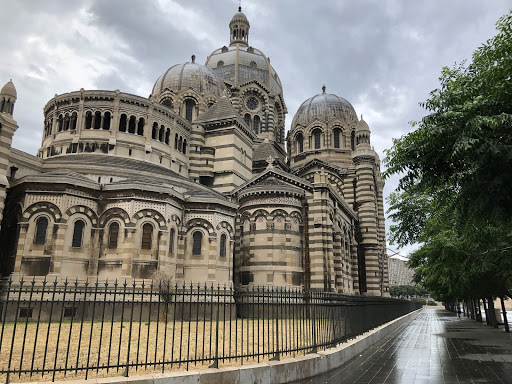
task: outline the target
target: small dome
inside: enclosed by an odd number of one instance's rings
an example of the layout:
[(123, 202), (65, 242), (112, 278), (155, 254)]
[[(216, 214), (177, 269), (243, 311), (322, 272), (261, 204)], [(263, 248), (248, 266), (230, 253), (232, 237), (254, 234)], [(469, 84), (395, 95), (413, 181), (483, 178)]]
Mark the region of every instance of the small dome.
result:
[(351, 127), (355, 126), (358, 121), (356, 113), (352, 105), (345, 99), (333, 94), (326, 94), (324, 86), (324, 93), (316, 95), (302, 103), (298, 109), (293, 119), (291, 128), (293, 128), (299, 125), (306, 127), (308, 126), (316, 120), (325, 123), (327, 123), (333, 120), (339, 120)]
[(176, 92), (187, 89), (192, 89), (199, 93), (212, 94), (220, 98), (225, 88), (223, 83), (210, 68), (199, 64), (195, 63), (195, 56), (192, 56), (192, 63), (178, 64), (171, 67), (161, 76), (156, 81), (152, 91), (152, 96), (158, 99), (161, 94), (167, 90)]
[(12, 97), (15, 101), (17, 98), (17, 92), (15, 87), (11, 78), (11, 80), (4, 85), (0, 92), (0, 94)]
[(357, 124), (355, 130), (357, 132), (370, 132), (370, 130), (368, 124), (363, 120), (363, 116), (361, 114), (361, 118)]
[(248, 20), (245, 14), (241, 11), (241, 7), (239, 7), (239, 11), (234, 15), (230, 23), (230, 26), (235, 23), (246, 23), (250, 25)]

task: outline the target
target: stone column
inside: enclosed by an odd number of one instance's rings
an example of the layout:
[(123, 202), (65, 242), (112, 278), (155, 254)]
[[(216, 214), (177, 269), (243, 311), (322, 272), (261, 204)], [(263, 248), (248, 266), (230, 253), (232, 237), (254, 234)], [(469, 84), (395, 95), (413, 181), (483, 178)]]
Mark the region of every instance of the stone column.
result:
[(19, 237), (17, 246), (15, 262), (14, 269), (14, 274), (21, 274), (21, 266), (22, 258), (25, 253), (25, 249), (27, 241), (28, 222), (18, 223), (19, 227)]
[(377, 201), (375, 193), (374, 172), (373, 168), (374, 160), (368, 153), (361, 153), (358, 157), (357, 152), (354, 160), (356, 167), (357, 180), (356, 189), (356, 200), (360, 221), (360, 228), (362, 240), (360, 246), (364, 254), (365, 262), (365, 268), (367, 287), (366, 295), (372, 295), (381, 296), (380, 288), (381, 272), (379, 265), (379, 254), (377, 235)]
[(137, 228), (129, 227), (125, 229), (125, 236), (123, 250), (122, 259), (123, 257), (121, 275), (126, 278), (131, 278), (132, 266), (132, 261), (134, 253), (134, 236)]
[(207, 243), (208, 249), (207, 257), (208, 269), (208, 281), (216, 281), (217, 279), (216, 273), (217, 267), (217, 237), (215, 233), (208, 235), (208, 245)]

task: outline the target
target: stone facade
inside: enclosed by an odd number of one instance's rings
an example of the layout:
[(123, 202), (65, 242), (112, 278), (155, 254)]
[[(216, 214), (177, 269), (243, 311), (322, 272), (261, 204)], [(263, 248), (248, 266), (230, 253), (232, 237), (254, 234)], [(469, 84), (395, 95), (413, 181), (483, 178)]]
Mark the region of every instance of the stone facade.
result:
[(370, 129), (364, 120), (358, 118), (352, 105), (341, 97), (323, 92), (305, 101), (299, 109), (285, 138), (285, 116), (287, 112), (280, 80), (265, 53), (249, 45), (249, 22), (240, 9), (230, 21), (230, 44), (214, 51), (203, 66), (195, 62), (174, 65), (157, 79), (149, 99), (116, 91), (82, 90), (54, 96), (44, 108), (43, 140), (36, 157), (10, 147), (17, 126), (12, 114), (17, 91), (11, 81), (0, 92), (0, 211), (3, 215), (1, 231), (1, 275), (17, 275), (81, 279), (142, 279), (154, 277), (156, 272), (177, 282), (212, 282), (245, 286), (262, 285), (291, 286), (352, 294), (387, 295), (388, 284), (382, 188), (384, 184), (379, 174), (380, 160), (370, 144)]
[(408, 260), (407, 258), (400, 256), (397, 255), (389, 257), (389, 283), (391, 286), (408, 285), (414, 285), (413, 280), (414, 270), (407, 267), (406, 263)]

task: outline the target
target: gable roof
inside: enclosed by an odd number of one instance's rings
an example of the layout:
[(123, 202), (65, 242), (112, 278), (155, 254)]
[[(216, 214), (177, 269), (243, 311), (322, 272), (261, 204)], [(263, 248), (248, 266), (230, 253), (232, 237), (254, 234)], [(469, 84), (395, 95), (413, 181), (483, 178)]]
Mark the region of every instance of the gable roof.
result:
[(274, 159), (281, 159), (281, 157), (274, 145), (267, 140), (265, 140), (254, 148), (253, 152), (252, 161), (254, 162), (264, 160), (262, 161), (266, 161), (270, 155)]
[(309, 169), (316, 167), (318, 167), (330, 170), (341, 175), (347, 174), (347, 170), (348, 169), (339, 167), (318, 159), (313, 159), (302, 166), (293, 171), (293, 175), (298, 175), (303, 173)]
[(313, 190), (313, 185), (307, 181), (282, 170), (278, 168), (269, 168), (264, 171), (232, 191), (230, 195), (237, 195), (247, 189), (255, 187), (261, 187), (261, 189), (269, 191), (270, 187), (275, 190), (276, 189), (288, 190), (293, 193), (297, 193), (304, 194), (304, 190)]
[(227, 121), (235, 121), (242, 125), (245, 129), (250, 130), (240, 116), (236, 111), (227, 97), (224, 94), (218, 101), (203, 113), (195, 120), (192, 122), (195, 124), (202, 124), (214, 122)]

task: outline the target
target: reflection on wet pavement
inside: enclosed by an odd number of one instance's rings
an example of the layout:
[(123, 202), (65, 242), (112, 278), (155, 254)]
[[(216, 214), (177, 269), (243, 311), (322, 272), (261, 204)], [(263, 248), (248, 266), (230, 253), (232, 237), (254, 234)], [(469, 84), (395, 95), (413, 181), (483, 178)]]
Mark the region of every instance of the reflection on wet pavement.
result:
[(432, 384), (437, 383), (512, 383), (512, 336), (504, 332), (503, 328), (495, 329), (468, 319), (458, 319), (456, 315), (442, 309), (424, 309), (413, 321), (398, 329), (339, 368), (320, 376), (295, 382), (294, 384), (319, 383), (335, 384), (340, 383), (405, 383), (409, 384), (418, 383)]

